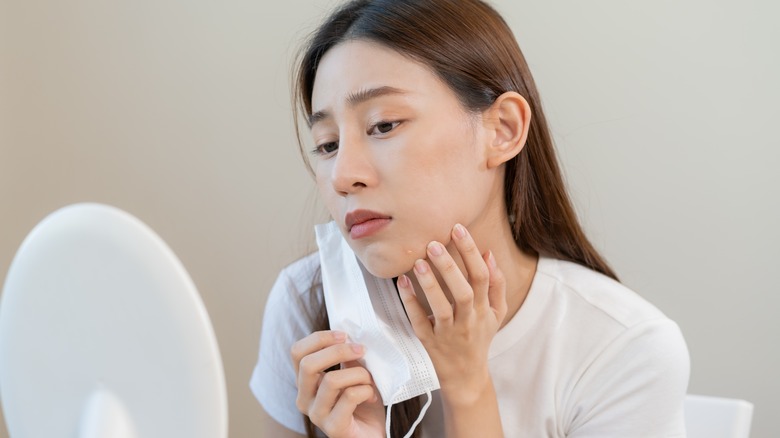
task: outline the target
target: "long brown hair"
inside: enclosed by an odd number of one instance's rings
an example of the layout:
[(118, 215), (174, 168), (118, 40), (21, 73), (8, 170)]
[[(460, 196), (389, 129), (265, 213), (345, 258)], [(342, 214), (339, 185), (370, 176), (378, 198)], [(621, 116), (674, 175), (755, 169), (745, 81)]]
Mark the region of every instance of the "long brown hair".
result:
[[(504, 185), (506, 206), (518, 247), (524, 251), (575, 262), (616, 279), (616, 275), (587, 239), (579, 223), (566, 190), (538, 93), (529, 68), (510, 28), (499, 14), (489, 5), (479, 0), (352, 0), (335, 10), (314, 33), (300, 54), (295, 75), (293, 92), (296, 132), (302, 145), (299, 114), (311, 115), (313, 86), (319, 62), (328, 50), (343, 41), (357, 39), (379, 43), (427, 66), (452, 89), (466, 110), (478, 113), (488, 109), (499, 95), (509, 91), (517, 92), (527, 100), (533, 114), (525, 147), (518, 155), (506, 164)], [(416, 417), (420, 404), (417, 398), (393, 407), (391, 436), (402, 436)], [(318, 304), (315, 330), (328, 329), (327, 315), (322, 304)], [(315, 428), (306, 417), (308, 437), (314, 437)], [(312, 297), (319, 296), (321, 287), (315, 278)], [(320, 298), (311, 302), (321, 303)]]

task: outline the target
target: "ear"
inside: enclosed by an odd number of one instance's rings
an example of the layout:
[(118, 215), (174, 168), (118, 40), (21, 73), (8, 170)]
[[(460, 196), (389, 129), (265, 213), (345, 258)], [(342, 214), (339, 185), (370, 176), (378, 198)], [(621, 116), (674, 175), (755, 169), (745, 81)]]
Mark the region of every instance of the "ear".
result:
[(524, 146), (528, 135), (531, 117), (531, 109), (526, 99), (516, 92), (509, 91), (502, 94), (495, 101), (484, 113), (484, 119), (485, 127), (488, 131), (490, 140), (486, 150), (488, 168), (495, 168), (507, 162), (520, 153)]

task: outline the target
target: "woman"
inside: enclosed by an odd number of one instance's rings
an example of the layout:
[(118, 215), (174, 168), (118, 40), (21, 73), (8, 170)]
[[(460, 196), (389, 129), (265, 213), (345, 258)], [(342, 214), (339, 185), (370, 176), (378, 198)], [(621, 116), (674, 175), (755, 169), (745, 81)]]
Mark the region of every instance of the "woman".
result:
[[(397, 288), (415, 332), (429, 354), (441, 387), (415, 436), (482, 437), (593, 437), (684, 436), (682, 405), (688, 379), (688, 353), (678, 327), (655, 308), (619, 283), (614, 273), (585, 237), (566, 193), (536, 89), (523, 56), (508, 26), (492, 8), (479, 0), (357, 0), (343, 5), (316, 31), (301, 56), (294, 93), (316, 143), (310, 162), (323, 201), (363, 266), (376, 277), (397, 279)], [(328, 330), (319, 277), (319, 259), (313, 254), (285, 268), (274, 287), (267, 303), (259, 360), (250, 386), (273, 419), (266, 436), (372, 437), (385, 435), (385, 412), (371, 375), (359, 362), (367, 347), (350, 342), (345, 333)], [(405, 436), (420, 413), (420, 400), (415, 398), (392, 407), (392, 436)]]

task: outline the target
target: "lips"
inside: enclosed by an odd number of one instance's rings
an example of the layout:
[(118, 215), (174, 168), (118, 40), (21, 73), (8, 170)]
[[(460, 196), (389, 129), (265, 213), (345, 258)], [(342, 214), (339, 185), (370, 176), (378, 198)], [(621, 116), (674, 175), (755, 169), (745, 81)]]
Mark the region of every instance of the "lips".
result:
[(345, 224), (351, 238), (357, 239), (371, 235), (377, 232), (390, 222), (391, 216), (369, 210), (355, 210), (346, 214), (345, 219)]

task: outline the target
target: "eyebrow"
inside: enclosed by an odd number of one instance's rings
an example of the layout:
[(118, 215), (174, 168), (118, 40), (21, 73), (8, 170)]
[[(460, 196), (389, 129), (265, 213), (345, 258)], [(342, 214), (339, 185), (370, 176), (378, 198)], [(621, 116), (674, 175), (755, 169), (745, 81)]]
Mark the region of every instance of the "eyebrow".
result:
[[(372, 99), (388, 95), (406, 94), (407, 92), (401, 89), (389, 86), (382, 86), (380, 87), (366, 89), (362, 89), (349, 94), (346, 99), (349, 106), (353, 107)], [(331, 117), (331, 114), (325, 110), (315, 112), (308, 117), (309, 127), (323, 120)]]

